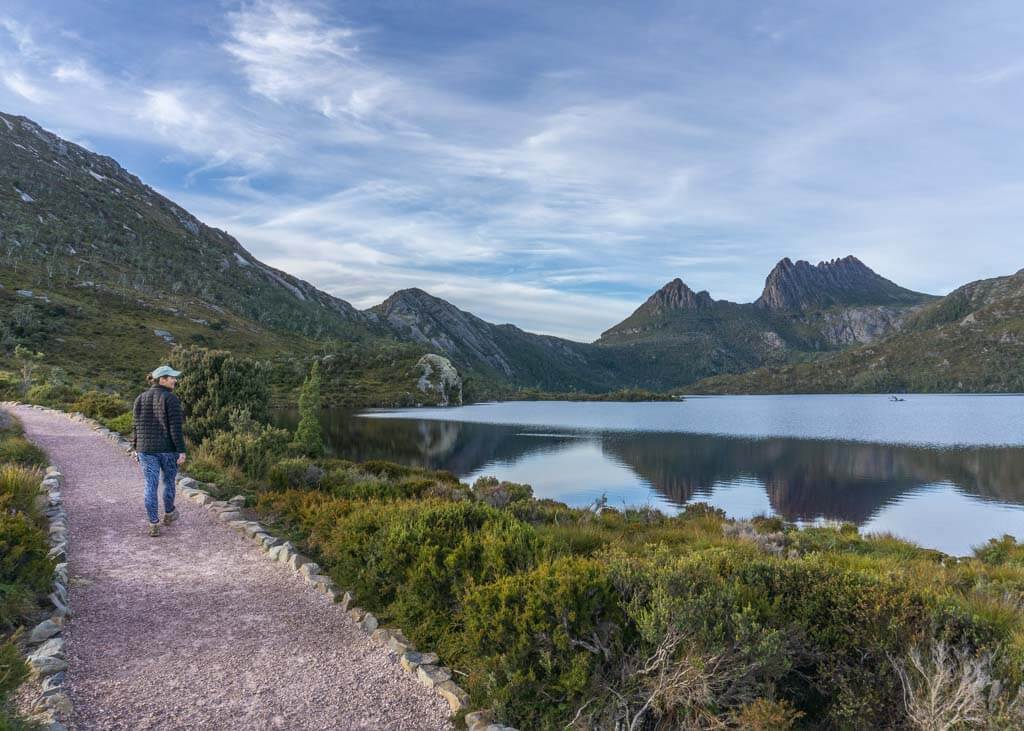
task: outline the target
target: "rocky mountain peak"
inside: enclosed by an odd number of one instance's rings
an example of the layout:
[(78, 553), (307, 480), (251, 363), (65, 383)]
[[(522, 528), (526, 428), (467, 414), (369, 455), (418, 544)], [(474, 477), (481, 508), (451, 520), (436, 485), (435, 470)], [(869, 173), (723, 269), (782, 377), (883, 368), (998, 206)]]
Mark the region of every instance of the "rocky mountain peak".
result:
[(715, 302), (707, 291), (695, 292), (680, 279), (675, 278), (653, 294), (648, 299), (637, 311), (637, 313), (658, 314), (675, 310), (697, 310), (709, 308)]
[(787, 257), (778, 262), (767, 277), (762, 295), (753, 303), (760, 308), (772, 310), (804, 310), (839, 305), (873, 304), (880, 305), (916, 304), (925, 300), (928, 296), (904, 288), (879, 275), (853, 255), (813, 264), (803, 260), (794, 262)]

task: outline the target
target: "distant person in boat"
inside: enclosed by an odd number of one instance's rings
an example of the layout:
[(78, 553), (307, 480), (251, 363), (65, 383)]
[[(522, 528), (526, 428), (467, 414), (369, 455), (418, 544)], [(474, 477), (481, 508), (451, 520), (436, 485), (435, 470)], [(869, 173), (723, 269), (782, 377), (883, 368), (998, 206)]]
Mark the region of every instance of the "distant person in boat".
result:
[(164, 479), (163, 503), (164, 507), (163, 524), (169, 527), (179, 516), (174, 504), (176, 491), (175, 483), (178, 467), (185, 463), (186, 451), (183, 433), (183, 410), (179, 399), (173, 392), (181, 373), (167, 365), (161, 365), (146, 377), (151, 387), (137, 397), (133, 406), (134, 423), (132, 445), (137, 454), (145, 480), (145, 506), (148, 516), (150, 536), (160, 536), (160, 520), (157, 493), (161, 471)]

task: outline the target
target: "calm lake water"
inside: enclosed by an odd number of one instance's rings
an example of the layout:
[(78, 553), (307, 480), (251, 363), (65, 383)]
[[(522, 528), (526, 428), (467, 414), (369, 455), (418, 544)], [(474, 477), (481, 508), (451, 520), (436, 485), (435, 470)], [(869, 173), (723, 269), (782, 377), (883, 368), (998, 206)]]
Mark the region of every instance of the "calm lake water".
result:
[[(533, 485), (535, 495), (581, 506), (606, 495), (611, 506), (650, 505), (671, 513), (690, 502), (703, 501), (724, 509), (732, 518), (774, 513), (795, 522), (850, 521), (866, 532), (887, 532), (960, 556), (989, 538), (1008, 533), (1024, 540), (1024, 395), (946, 395), (908, 396), (904, 402), (892, 403), (885, 396), (838, 396), (746, 396), (692, 397), (682, 402), (630, 404), (620, 403), (511, 402), (442, 409), (433, 408), (361, 412), (327, 411), (324, 424), (331, 454), (351, 459), (378, 458), (449, 470), (468, 481), (484, 474)], [(295, 413), (278, 412), (279, 423), (294, 426)]]

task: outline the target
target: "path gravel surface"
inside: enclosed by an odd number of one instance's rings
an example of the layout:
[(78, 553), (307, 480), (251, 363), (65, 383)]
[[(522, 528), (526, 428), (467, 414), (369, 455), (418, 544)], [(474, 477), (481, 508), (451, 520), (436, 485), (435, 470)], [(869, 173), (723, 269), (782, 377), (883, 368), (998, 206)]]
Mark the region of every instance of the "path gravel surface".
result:
[(402, 671), (393, 655), (365, 635), (350, 618), (281, 565), (265, 560), (254, 546), (187, 499), (178, 499), (181, 518), (156, 538), (147, 536), (140, 466), (109, 440), (63, 415), (17, 406), (12, 409), (23, 422), (27, 437), (45, 450), (66, 478), (64, 497), (69, 517), (70, 602), (74, 614), (67, 633), (70, 690), (75, 709), (72, 729), (165, 730), (178, 729), (451, 729), (446, 703)]

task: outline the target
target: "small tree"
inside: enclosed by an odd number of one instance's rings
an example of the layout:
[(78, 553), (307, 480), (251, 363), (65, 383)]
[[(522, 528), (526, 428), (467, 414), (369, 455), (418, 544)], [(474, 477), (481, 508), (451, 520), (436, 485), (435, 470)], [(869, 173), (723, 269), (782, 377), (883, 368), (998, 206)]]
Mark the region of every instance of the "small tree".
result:
[(321, 378), (319, 362), (314, 361), (309, 374), (302, 386), (299, 397), (299, 411), (300, 419), (295, 434), (295, 440), (301, 450), (308, 456), (314, 457), (322, 455), (324, 450), (320, 414), (322, 406), (321, 391)]
[(267, 364), (225, 351), (178, 345), (172, 350), (170, 361), (173, 366), (183, 372), (176, 390), (185, 412), (185, 435), (198, 444), (217, 432), (230, 430), (230, 413), (239, 408), (244, 408), (256, 422), (265, 423), (269, 421), (270, 388)]
[(21, 390), (22, 394), (26, 394), (32, 384), (32, 377), (37, 364), (42, 361), (44, 354), (41, 352), (34, 352), (29, 348), (22, 345), (17, 345), (15, 349), (15, 357), (18, 363), (21, 377)]

